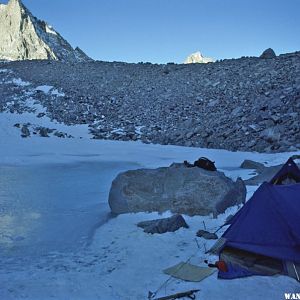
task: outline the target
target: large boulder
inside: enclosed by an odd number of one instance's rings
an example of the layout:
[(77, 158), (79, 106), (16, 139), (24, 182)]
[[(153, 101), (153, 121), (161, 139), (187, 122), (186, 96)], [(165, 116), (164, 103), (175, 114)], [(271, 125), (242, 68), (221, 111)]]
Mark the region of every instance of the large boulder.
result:
[(129, 171), (119, 174), (112, 183), (111, 189), (109, 195), (109, 204), (112, 212), (117, 214), (133, 212), (149, 212), (156, 211), (161, 212), (169, 210), (172, 212), (190, 215), (208, 215), (212, 212), (214, 216), (224, 212), (228, 207), (245, 202), (246, 190), (243, 180), (239, 179), (235, 182), (225, 176), (222, 172), (214, 171), (208, 171), (197, 167), (191, 168), (184, 167), (184, 164), (173, 164), (169, 167), (164, 167), (156, 169), (141, 169)]

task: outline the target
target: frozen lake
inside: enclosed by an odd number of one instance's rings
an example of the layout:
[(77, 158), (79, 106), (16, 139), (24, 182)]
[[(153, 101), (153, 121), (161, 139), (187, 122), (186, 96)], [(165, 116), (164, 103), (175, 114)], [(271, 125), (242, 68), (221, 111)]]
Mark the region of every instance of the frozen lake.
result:
[(91, 241), (95, 230), (109, 218), (108, 195), (112, 179), (120, 172), (130, 169), (138, 168), (138, 164), (117, 162), (102, 162), (96, 163), (50, 164), (27, 166), (0, 166), (0, 255), (2, 259), (28, 256), (37, 257), (54, 252), (73, 252), (81, 249)]

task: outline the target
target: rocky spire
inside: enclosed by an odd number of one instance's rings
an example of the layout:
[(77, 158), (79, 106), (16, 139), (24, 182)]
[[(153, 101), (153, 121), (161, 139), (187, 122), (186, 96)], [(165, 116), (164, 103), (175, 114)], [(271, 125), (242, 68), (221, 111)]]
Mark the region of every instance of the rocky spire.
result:
[(0, 59), (11, 60), (40, 59), (49, 59), (73, 62), (92, 60), (82, 51), (74, 50), (68, 42), (63, 37), (44, 21), (39, 20), (33, 16), (30, 12), (24, 5), (21, 0), (10, 0), (7, 5), (0, 5)]

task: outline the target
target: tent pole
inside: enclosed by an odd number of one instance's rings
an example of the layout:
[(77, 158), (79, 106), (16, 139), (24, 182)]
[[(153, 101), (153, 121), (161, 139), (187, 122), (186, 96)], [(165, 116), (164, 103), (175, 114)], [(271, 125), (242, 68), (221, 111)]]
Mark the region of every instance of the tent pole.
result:
[(297, 277), (298, 282), (300, 282), (299, 275), (296, 268), (294, 262), (293, 264), (294, 270)]

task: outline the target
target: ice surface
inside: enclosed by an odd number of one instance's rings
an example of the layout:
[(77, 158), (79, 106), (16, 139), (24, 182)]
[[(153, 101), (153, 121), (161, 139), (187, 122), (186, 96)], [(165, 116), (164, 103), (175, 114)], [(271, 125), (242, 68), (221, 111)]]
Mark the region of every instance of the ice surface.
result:
[(121, 171), (136, 168), (137, 164), (103, 162), (99, 163), (49, 164), (34, 166), (0, 166), (0, 226), (1, 230), (0, 241), (0, 254), (2, 258), (25, 255), (38, 256), (54, 251), (74, 251), (89, 243), (95, 229), (108, 218), (109, 210), (107, 202), (109, 189), (112, 179)]

